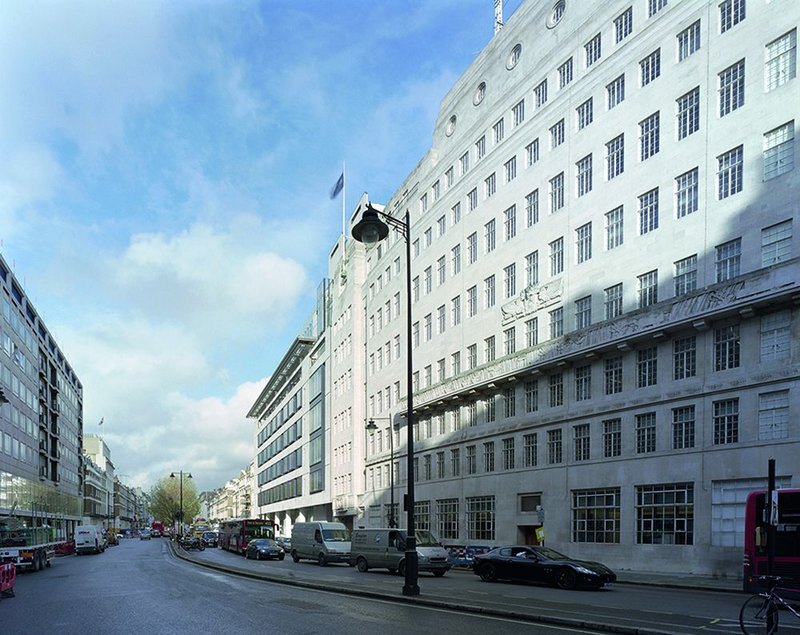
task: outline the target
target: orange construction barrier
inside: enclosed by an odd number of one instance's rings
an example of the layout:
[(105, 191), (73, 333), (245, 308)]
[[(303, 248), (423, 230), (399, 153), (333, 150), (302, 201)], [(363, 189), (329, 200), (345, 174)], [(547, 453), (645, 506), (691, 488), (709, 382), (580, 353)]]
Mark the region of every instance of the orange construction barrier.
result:
[(12, 597), (15, 595), (14, 588), (16, 573), (16, 566), (12, 563), (7, 563), (5, 564), (0, 564), (0, 597)]

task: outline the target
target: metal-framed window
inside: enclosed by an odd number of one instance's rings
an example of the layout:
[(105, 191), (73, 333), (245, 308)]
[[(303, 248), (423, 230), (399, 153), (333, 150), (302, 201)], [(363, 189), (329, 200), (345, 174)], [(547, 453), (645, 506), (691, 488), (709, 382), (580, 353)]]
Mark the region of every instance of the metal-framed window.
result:
[(484, 279), (484, 286), (485, 308), (491, 308), (495, 305), (496, 301), (495, 282), (495, 276), (494, 274)]
[(699, 86), (676, 99), (677, 115), (676, 113), (678, 140), (683, 139), (695, 132), (699, 131), (700, 119), (700, 95)]
[(697, 289), (697, 256), (696, 254), (674, 262), (675, 271), (674, 278), (674, 292), (676, 297), (689, 293)]
[(493, 171), (484, 181), (484, 186), (485, 198), (489, 198), (495, 194), (496, 190), (496, 175)]
[(572, 490), (572, 541), (578, 543), (600, 543), (615, 544), (620, 542), (620, 519), (621, 515), (620, 494), (620, 488), (608, 488), (604, 489), (580, 490)]
[(676, 215), (678, 219), (699, 210), (698, 193), (699, 169), (696, 167), (682, 174), (675, 178), (675, 199)]
[(607, 180), (610, 180), (621, 174), (624, 170), (624, 133), (618, 136), (606, 143), (606, 154)]
[(533, 90), (534, 94), (534, 98), (536, 107), (538, 108), (542, 106), (547, 102), (548, 98), (548, 80), (544, 79)]
[(695, 447), (695, 406), (691, 405), (672, 409), (672, 449), (686, 449)]
[(516, 156), (514, 156), (504, 163), (504, 171), (505, 183), (509, 183), (515, 179), (517, 174)]
[(796, 28), (767, 44), (765, 54), (765, 89), (770, 91), (788, 82), (796, 76)]
[(602, 54), (601, 33), (598, 33), (584, 45), (585, 55), (585, 66), (588, 68), (600, 59)]
[(794, 169), (794, 119), (764, 134), (763, 146), (764, 180), (769, 180)]
[(526, 277), (526, 286), (530, 287), (539, 283), (539, 265), (538, 250), (528, 254), (526, 257), (526, 271), (525, 269)]
[(553, 213), (563, 208), (564, 206), (564, 173), (562, 172), (549, 180), (550, 196), (550, 212)]
[(539, 222), (539, 190), (537, 189), (527, 194), (525, 198), (526, 226), (530, 227)]
[(504, 268), (504, 290), (506, 299), (513, 297), (516, 293), (516, 263), (512, 263)]
[(472, 344), (467, 347), (467, 366), (469, 370), (474, 369), (477, 365), (477, 344)]
[(648, 0), (648, 17), (653, 17), (668, 4), (668, 0)]
[(550, 127), (550, 144), (552, 150), (565, 142), (565, 122), (563, 118)]
[(623, 388), (623, 361), (622, 356), (617, 356), (612, 358), (608, 358), (604, 360), (604, 382), (606, 395), (621, 393)]
[[(496, 349), (495, 336), (493, 335), (489, 337), (484, 339), (484, 358), (485, 362), (489, 363), (494, 361), (496, 357)], [(493, 402), (493, 398), (491, 401)]]
[(459, 501), (456, 497), (452, 499), (442, 499), (436, 501), (437, 535), (442, 539), (450, 539), (454, 540), (459, 538)]
[(556, 429), (554, 430), (548, 430), (547, 435), (548, 464), (557, 464), (563, 462), (563, 452), (562, 429)]
[(657, 360), (658, 350), (657, 345), (649, 348), (637, 350), (637, 387), (641, 388), (649, 386), (656, 385), (657, 381)]
[(740, 273), (741, 249), (741, 238), (737, 238), (715, 247), (715, 262), (716, 282), (719, 283), (737, 277)]
[[(503, 398), (504, 418), (510, 418), (516, 416), (516, 391), (514, 387), (504, 389), (503, 394)], [(506, 338), (506, 342), (512, 341), (513, 343), (514, 337), (512, 332), (510, 339)], [(513, 326), (511, 330), (513, 331)]]
[(640, 133), (640, 158), (642, 161), (647, 159), (659, 152), (660, 146), (660, 113), (656, 112), (651, 115), (639, 123)]
[(715, 371), (720, 371), (740, 367), (740, 329), (738, 323), (717, 328), (714, 331), (714, 349)]
[(529, 348), (538, 344), (538, 318), (531, 318), (525, 321), (525, 337), (526, 347)]
[(723, 0), (719, 5), (720, 33), (724, 33), (745, 19), (746, 15), (746, 7), (745, 0)]
[(482, 497), (468, 497), (466, 500), (466, 517), (467, 523), (468, 539), (491, 541), (495, 540), (495, 496), (484, 496)]
[(745, 60), (742, 59), (722, 71), (718, 74), (718, 82), (719, 116), (722, 117), (743, 106), (745, 102)]
[(590, 427), (588, 423), (584, 424), (578, 424), (573, 427), (574, 455), (574, 461), (586, 461), (590, 459)]
[(792, 221), (788, 220), (763, 229), (761, 233), (761, 244), (762, 266), (767, 266), (779, 263), (784, 261), (791, 257), (792, 225)]
[(457, 244), (451, 248), (451, 275), (455, 276), (459, 274), (461, 270), (461, 245)]
[(524, 98), (512, 107), (512, 116), (514, 128), (523, 123), (525, 119), (525, 103)]
[(575, 375), (575, 397), (576, 401), (588, 400), (591, 399), (591, 365), (584, 365), (582, 366), (576, 367), (574, 377)]
[(679, 483), (644, 485), (636, 486), (636, 544), (658, 544), (693, 545), (694, 499), (694, 483)]
[(484, 225), (484, 241), (485, 253), (491, 253), (496, 247), (496, 237), (495, 220), (493, 219)]
[(620, 418), (616, 418), (603, 421), (603, 450), (605, 459), (621, 455), (622, 441), (622, 422)]
[(791, 314), (789, 310), (784, 310), (762, 316), (760, 323), (760, 358), (762, 362), (780, 360), (789, 358), (791, 347)]
[(467, 237), (467, 263), (472, 264), (476, 262), (478, 258), (478, 243), (477, 232), (474, 232)]
[(682, 61), (695, 52), (700, 48), (701, 44), (700, 25), (700, 21), (698, 20), (679, 33), (677, 36), (678, 44), (678, 61)]
[(536, 467), (538, 464), (538, 433), (530, 433), (523, 436), (523, 467)]
[(641, 236), (658, 228), (659, 224), (659, 190), (656, 188), (638, 197), (639, 205), (639, 230)]
[(549, 312), (550, 324), (550, 339), (554, 339), (562, 336), (564, 331), (563, 326), (563, 307), (559, 307)]
[(502, 440), (503, 444), (502, 453), (503, 470), (514, 470), (516, 465), (515, 456), (515, 439), (511, 437)]
[(743, 185), (743, 146), (741, 145), (717, 157), (718, 165), (718, 198), (721, 200), (742, 191)]
[(526, 160), (526, 167), (530, 167), (539, 161), (539, 139), (537, 138), (525, 146)]
[(622, 282), (604, 289), (605, 300), (604, 301), (605, 319), (607, 320), (615, 318), (623, 314), (623, 286)]
[(559, 87), (561, 89), (565, 88), (573, 79), (573, 58), (569, 57), (563, 64), (558, 67)]
[(633, 11), (632, 7), (628, 7), (624, 12), (614, 19), (615, 43), (618, 44), (631, 34), (633, 26)]
[(642, 413), (635, 416), (636, 444), (636, 452), (639, 454), (656, 452), (656, 412)]
[(476, 315), (478, 311), (477, 292), (477, 286), (473, 286), (467, 289), (467, 316), (472, 317)]
[(505, 239), (506, 241), (510, 240), (516, 236), (516, 206), (514, 205), (504, 211), (504, 223)]
[(605, 214), (606, 232), (606, 249), (611, 250), (623, 244), (624, 237), (623, 224), (623, 205), (613, 209)]
[(588, 328), (591, 324), (591, 296), (586, 296), (575, 301), (575, 325), (576, 329)]
[(484, 134), (475, 142), (476, 154), (476, 160), (480, 160), (485, 156), (486, 152), (486, 139)]
[(474, 188), (468, 192), (467, 197), (467, 201), (468, 211), (473, 211), (477, 208), (478, 204), (478, 195), (477, 188)]
[(789, 390), (759, 393), (758, 434), (759, 440), (769, 440), (787, 438), (789, 430)]
[(553, 276), (557, 275), (563, 272), (564, 268), (564, 246), (563, 237), (561, 237), (549, 243), (550, 251), (550, 275)]
[(579, 130), (588, 126), (593, 120), (593, 98), (590, 97), (576, 108), (577, 122), (577, 126)]
[(696, 376), (696, 365), (697, 351), (696, 336), (683, 337), (673, 341), (673, 379), (680, 380)]
[(713, 402), (713, 411), (714, 445), (720, 445), (729, 444), (738, 442), (739, 414), (739, 402), (738, 398), (734, 398)]
[(660, 63), (660, 47), (640, 61), (640, 85), (643, 87), (650, 83), (655, 79), (659, 77), (661, 68)]
[(607, 96), (607, 109), (611, 110), (625, 99), (625, 76), (622, 74), (611, 82), (606, 86)]
[(525, 385), (525, 411), (529, 413), (538, 411), (538, 379), (533, 379), (531, 380), (526, 380)]
[[(472, 445), (465, 448), (465, 473), (468, 475), (473, 475), (477, 473), (477, 461), (476, 446)], [(475, 423), (471, 423), (470, 425), (475, 425)]]
[(549, 407), (556, 407), (564, 405), (564, 386), (563, 373), (559, 372), (548, 376), (549, 402)]
[(577, 172), (576, 176), (577, 184), (577, 193), (578, 197), (585, 195), (592, 190), (592, 155), (590, 154), (579, 160), (576, 164)]
[(639, 308), (643, 308), (649, 306), (658, 302), (658, 274), (657, 270), (653, 270), (637, 277), (638, 283), (638, 288)]
[(483, 457), (484, 461), (483, 470), (486, 473), (495, 472), (495, 443), (491, 441), (483, 443)]
[(469, 171), (469, 152), (465, 152), (459, 159), (459, 165), (460, 175), (463, 176)]

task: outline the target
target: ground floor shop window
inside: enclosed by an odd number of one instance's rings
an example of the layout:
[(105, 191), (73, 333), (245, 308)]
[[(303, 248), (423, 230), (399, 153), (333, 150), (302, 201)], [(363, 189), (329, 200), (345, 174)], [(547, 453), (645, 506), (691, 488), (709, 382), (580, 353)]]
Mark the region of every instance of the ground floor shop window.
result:
[(620, 543), (620, 488), (615, 488), (588, 490), (576, 490), (572, 492), (572, 542), (607, 543)]
[(473, 540), (480, 540), (493, 541), (495, 538), (495, 497), (493, 496), (466, 498), (467, 510), (467, 519), (468, 539)]
[(637, 544), (664, 544), (693, 545), (693, 483), (675, 483), (637, 486), (636, 494), (637, 533), (636, 540)]

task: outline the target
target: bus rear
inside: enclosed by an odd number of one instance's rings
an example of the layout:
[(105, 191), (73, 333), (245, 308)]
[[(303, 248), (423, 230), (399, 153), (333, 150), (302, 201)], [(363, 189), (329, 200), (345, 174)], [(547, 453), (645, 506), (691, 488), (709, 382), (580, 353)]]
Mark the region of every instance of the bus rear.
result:
[[(783, 583), (779, 587), (792, 591), (790, 595), (800, 597), (800, 490), (794, 489), (775, 490), (778, 496), (778, 507), (773, 564), (771, 574), (793, 580), (793, 582)], [(743, 587), (745, 591), (754, 592), (764, 590), (765, 586), (758, 581), (758, 576), (768, 575), (768, 516), (767, 491), (756, 491), (749, 494), (746, 502), (743, 575)]]

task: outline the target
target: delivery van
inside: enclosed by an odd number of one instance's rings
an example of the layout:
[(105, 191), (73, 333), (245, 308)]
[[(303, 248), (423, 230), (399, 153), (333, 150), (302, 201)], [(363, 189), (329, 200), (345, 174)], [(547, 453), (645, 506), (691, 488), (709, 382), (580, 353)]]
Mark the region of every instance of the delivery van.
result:
[(349, 563), (350, 557), (350, 532), (342, 523), (332, 522), (313, 521), (296, 523), (292, 529), (291, 544), (291, 552), (292, 560), (296, 563), (303, 559), (309, 559), (317, 561), (319, 565), (324, 566), (329, 563), (338, 562)]
[[(355, 529), (352, 534), (350, 564), (361, 572), (365, 572), (372, 568), (386, 568), (392, 573), (397, 572), (401, 575), (405, 575), (405, 554), (407, 534), (405, 530), (394, 528)], [(446, 551), (431, 532), (423, 530), (415, 531), (418, 562), (418, 572), (429, 572), (438, 577), (443, 576), (451, 567)]]
[(105, 550), (106, 543), (100, 527), (92, 525), (76, 526), (75, 533), (75, 549), (77, 554), (88, 553), (99, 553)]

